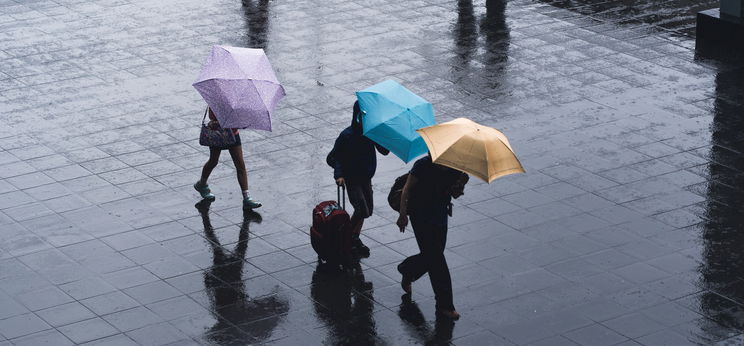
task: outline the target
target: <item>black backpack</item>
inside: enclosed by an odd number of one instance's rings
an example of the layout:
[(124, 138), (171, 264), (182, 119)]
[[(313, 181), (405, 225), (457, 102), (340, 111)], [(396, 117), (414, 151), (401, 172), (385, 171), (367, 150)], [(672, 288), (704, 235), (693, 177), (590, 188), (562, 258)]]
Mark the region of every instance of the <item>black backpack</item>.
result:
[(388, 195), (388, 202), (392, 209), (396, 211), (400, 211), (400, 204), (402, 193), (403, 188), (407, 181), (409, 174), (410, 173), (406, 173), (396, 178), (394, 183)]
[(328, 165), (333, 168), (335, 168), (336, 160), (335, 156), (335, 152), (334, 148), (327, 154), (326, 161), (327, 165)]

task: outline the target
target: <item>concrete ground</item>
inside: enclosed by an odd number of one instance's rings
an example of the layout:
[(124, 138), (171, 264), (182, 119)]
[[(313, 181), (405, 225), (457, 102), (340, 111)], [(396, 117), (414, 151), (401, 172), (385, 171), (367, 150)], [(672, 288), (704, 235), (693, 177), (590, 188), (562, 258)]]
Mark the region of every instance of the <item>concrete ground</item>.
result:
[[(213, 1), (75, 0), (0, 0), (0, 345), (240, 345), (244, 344), (665, 345), (744, 345), (744, 258), (742, 254), (744, 215), (744, 64), (702, 58), (694, 52), (694, 14), (701, 2), (541, 1), (453, 1), (225, 0)], [(375, 184), (377, 208), (365, 225), (362, 238), (373, 250), (354, 275), (341, 275), (319, 268), (307, 236), (314, 204), (336, 197), (332, 173), (324, 159), (339, 131), (349, 124), (355, 91), (389, 78), (396, 80), (433, 103), (440, 122), (463, 116), (505, 132), (528, 173), (501, 178), (488, 185), (473, 178), (453, 209), (447, 251), (460, 321), (435, 320), (433, 295), (427, 279), (414, 283), (412, 299), (403, 298), (395, 265), (418, 250), (411, 232), (399, 233), (384, 198), (395, 177), (411, 168), (392, 156), (380, 158)], [(209, 182), (218, 199), (201, 214), (193, 185), (208, 153), (196, 140), (205, 104), (191, 85), (213, 44), (264, 48), (287, 92), (274, 116), (274, 132), (241, 131), (252, 195), (264, 203), (259, 216), (241, 211), (241, 196), (227, 154)]]

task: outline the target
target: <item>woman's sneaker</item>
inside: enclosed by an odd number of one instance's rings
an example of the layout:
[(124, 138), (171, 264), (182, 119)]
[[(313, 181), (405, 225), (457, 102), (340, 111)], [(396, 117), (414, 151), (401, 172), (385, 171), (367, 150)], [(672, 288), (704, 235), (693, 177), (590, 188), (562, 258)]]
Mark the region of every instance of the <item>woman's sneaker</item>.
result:
[(193, 186), (196, 191), (200, 193), (201, 197), (204, 199), (213, 200), (215, 199), (215, 195), (211, 193), (209, 186), (205, 184), (201, 184), (200, 182), (196, 182)]
[(243, 209), (254, 209), (259, 208), (263, 205), (259, 202), (254, 200), (249, 197), (245, 197), (243, 201)]

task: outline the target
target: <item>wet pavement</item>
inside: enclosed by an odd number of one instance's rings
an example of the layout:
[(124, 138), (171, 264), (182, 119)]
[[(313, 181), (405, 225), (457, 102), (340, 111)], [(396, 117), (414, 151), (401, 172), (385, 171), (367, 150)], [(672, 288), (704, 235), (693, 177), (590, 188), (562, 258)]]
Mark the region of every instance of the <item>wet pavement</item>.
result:
[[(173, 345), (312, 344), (599, 345), (744, 345), (744, 259), (741, 254), (744, 193), (744, 64), (695, 57), (691, 17), (702, 2), (550, 1), (393, 1), (157, 1), (125, 0), (71, 1), (0, 1), (0, 345)], [(313, 205), (336, 196), (331, 170), (323, 160), (338, 132), (348, 124), (355, 91), (390, 77), (434, 103), (439, 122), (463, 116), (504, 131), (528, 172), (503, 178), (488, 185), (472, 179), (455, 206), (446, 254), (452, 272), (456, 307), (463, 317), (455, 323), (434, 319), (433, 294), (427, 280), (414, 283), (412, 300), (402, 297), (396, 263), (417, 251), (411, 232), (397, 233), (394, 214), (384, 199), (395, 177), (410, 168), (392, 156), (382, 158), (374, 181), (377, 205), (362, 234), (372, 253), (353, 274), (343, 275), (318, 266), (307, 236)], [(276, 113), (273, 132), (242, 131), (252, 194), (265, 204), (257, 213), (242, 213), (234, 170), (225, 154), (210, 182), (218, 200), (200, 204), (192, 186), (208, 153), (196, 142), (204, 103), (191, 85), (212, 44), (265, 48), (288, 94)]]

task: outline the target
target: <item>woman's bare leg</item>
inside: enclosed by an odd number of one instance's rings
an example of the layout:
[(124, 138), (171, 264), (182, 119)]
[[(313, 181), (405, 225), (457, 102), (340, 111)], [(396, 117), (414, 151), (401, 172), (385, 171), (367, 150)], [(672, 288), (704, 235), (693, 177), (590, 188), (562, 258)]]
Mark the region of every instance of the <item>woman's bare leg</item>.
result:
[(236, 171), (239, 184), (242, 191), (248, 191), (248, 185), (246, 169), (244, 160), (243, 156), (242, 145), (238, 145), (233, 147), (229, 148), (229, 152), (232, 158)]
[(210, 156), (208, 160), (203, 167), (200, 182), (201, 185), (207, 185), (207, 181), (211, 173), (218, 163), (221, 151), (221, 150), (210, 147)]

